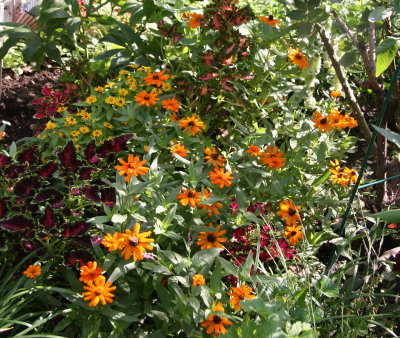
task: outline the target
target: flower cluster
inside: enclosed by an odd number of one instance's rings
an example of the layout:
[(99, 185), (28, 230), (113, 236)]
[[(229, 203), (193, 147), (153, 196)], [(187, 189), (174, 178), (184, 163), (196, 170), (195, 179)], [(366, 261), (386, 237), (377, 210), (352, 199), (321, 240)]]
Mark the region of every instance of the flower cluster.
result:
[(147, 238), (151, 235), (151, 231), (139, 233), (140, 229), (140, 223), (135, 223), (133, 231), (126, 229), (124, 233), (116, 232), (112, 235), (108, 232), (101, 243), (108, 248), (110, 252), (118, 250), (122, 250), (120, 255), (125, 257), (123, 259), (127, 260), (132, 256), (134, 261), (143, 260), (146, 250), (153, 250), (153, 247), (149, 243), (155, 242), (153, 238)]
[(107, 302), (112, 304), (114, 295), (111, 292), (115, 290), (117, 286), (111, 286), (112, 282), (110, 281), (106, 283), (106, 278), (102, 274), (102, 268), (97, 266), (97, 262), (88, 261), (87, 265), (82, 266), (79, 280), (86, 284), (83, 288), (88, 291), (81, 293), (84, 297), (84, 301), (90, 301), (89, 307), (97, 306), (100, 301), (104, 307)]
[(317, 111), (313, 114), (314, 119), (312, 120), (314, 123), (314, 128), (318, 128), (319, 131), (323, 131), (328, 132), (335, 128), (340, 131), (344, 128), (353, 128), (358, 126), (358, 122), (347, 113), (333, 109), (330, 109), (329, 114), (323, 115)]
[(339, 163), (337, 159), (336, 158), (333, 162), (331, 159), (330, 163), (332, 166), (329, 170), (332, 174), (329, 178), (333, 180), (333, 184), (339, 183), (341, 187), (345, 187), (348, 184), (352, 183), (356, 184), (358, 177), (356, 171), (347, 167), (341, 168)]
[(286, 160), (287, 159), (283, 158), (284, 153), (278, 151), (278, 147), (274, 145), (273, 149), (269, 144), (267, 147), (266, 152), (262, 152), (260, 148), (258, 146), (254, 145), (250, 145), (249, 149), (246, 151), (252, 156), (260, 157), (260, 161), (264, 164), (268, 165), (270, 169), (278, 169), (283, 167)]

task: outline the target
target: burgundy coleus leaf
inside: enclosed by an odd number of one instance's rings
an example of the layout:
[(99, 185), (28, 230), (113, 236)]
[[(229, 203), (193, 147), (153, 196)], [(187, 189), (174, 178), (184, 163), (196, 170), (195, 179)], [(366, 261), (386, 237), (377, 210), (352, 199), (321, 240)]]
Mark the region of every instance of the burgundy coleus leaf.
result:
[(18, 215), (4, 221), (0, 221), (0, 226), (12, 231), (16, 231), (21, 230), (27, 228), (33, 228), (33, 220), (25, 217), (21, 215)]
[(68, 253), (65, 257), (65, 264), (70, 267), (75, 265), (75, 264), (78, 260), (80, 264), (80, 266), (87, 265), (89, 261), (93, 261), (94, 259), (92, 255), (88, 252), (87, 251), (79, 250), (80, 251), (75, 251)]
[(90, 199), (96, 203), (100, 203), (101, 200), (100, 199), (99, 189), (97, 186), (93, 186), (85, 185), (84, 190), (83, 188), (83, 193), (86, 197)]
[(63, 194), (62, 194), (54, 189), (44, 189), (39, 192), (33, 201), (33, 203), (39, 203), (49, 199), (52, 198), (52, 202), (61, 202), (63, 198)]
[(13, 189), (13, 192), (18, 196), (22, 197), (26, 197), (33, 193), (34, 189), (37, 185), (38, 181), (37, 178), (31, 177), (27, 177), (20, 180), (20, 181), (16, 183)]
[(63, 235), (68, 238), (70, 237), (83, 235), (88, 229), (90, 226), (90, 224), (83, 221), (76, 221), (71, 224), (68, 224), (64, 226), (64, 230)]
[(5, 199), (1, 199), (0, 202), (0, 218), (4, 218), (8, 213), (8, 209), (7, 204)]
[(32, 164), (37, 160), (37, 158), (34, 154), (35, 150), (38, 149), (38, 146), (34, 146), (28, 149), (27, 149), (20, 154), (17, 159), (21, 163), (29, 162), (27, 163)]
[(122, 151), (128, 150), (126, 142), (131, 138), (133, 137), (133, 134), (128, 134), (117, 137), (113, 138), (114, 139), (104, 141), (104, 142), (100, 147), (97, 152), (98, 155), (105, 158), (108, 153), (116, 153)]
[(10, 164), (11, 162), (11, 157), (9, 157), (3, 154), (0, 154), (0, 166), (4, 166)]
[(90, 163), (95, 164), (93, 163), (97, 163), (101, 160), (96, 156), (95, 149), (95, 140), (92, 139), (91, 141), (86, 147), (84, 151), (85, 157), (86, 155), (86, 160)]
[(13, 179), (17, 177), (19, 173), (23, 172), (26, 168), (24, 165), (12, 165), (7, 168), (6, 167), (5, 173), (8, 177)]
[(58, 169), (58, 164), (52, 161), (47, 163), (46, 164), (39, 168), (38, 173), (39, 176), (44, 177), (48, 177)]
[(58, 221), (58, 219), (50, 205), (47, 205), (45, 211), (44, 215), (39, 219), (39, 222), (43, 225), (48, 229), (49, 229), (55, 226)]
[(77, 168), (82, 164), (77, 158), (76, 149), (73, 143), (73, 141), (71, 141), (65, 146), (64, 150), (63, 150), (58, 153), (58, 157), (63, 167), (67, 168), (70, 172), (76, 172)]
[(95, 171), (95, 169), (90, 167), (83, 167), (79, 172), (80, 177), (82, 180), (86, 180), (90, 179), (90, 173), (94, 171)]
[(81, 246), (89, 249), (93, 249), (93, 246), (91, 241), (91, 237), (89, 235), (85, 235), (81, 237), (74, 238), (74, 242), (78, 243)]
[(115, 188), (106, 188), (101, 190), (101, 202), (111, 208), (113, 207), (116, 201), (116, 192)]

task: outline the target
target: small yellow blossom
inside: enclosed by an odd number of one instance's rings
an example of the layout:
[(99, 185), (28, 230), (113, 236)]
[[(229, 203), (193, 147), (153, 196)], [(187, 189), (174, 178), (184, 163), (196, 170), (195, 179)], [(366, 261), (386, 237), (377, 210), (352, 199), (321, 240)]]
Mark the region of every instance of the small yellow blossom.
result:
[(84, 134), (89, 132), (91, 130), (86, 126), (82, 126), (79, 128), (80, 132), (82, 132)]
[(98, 129), (96, 129), (90, 134), (94, 137), (100, 137), (102, 135), (102, 131)]
[(115, 82), (110, 82), (106, 84), (105, 87), (106, 88), (110, 88), (115, 85)]
[(162, 86), (163, 91), (167, 92), (171, 90), (172, 87), (170, 83), (164, 83)]
[(62, 106), (58, 108), (57, 111), (57, 112), (61, 113), (68, 109), (68, 107)]
[(56, 126), (56, 124), (51, 121), (48, 121), (46, 125), (46, 130), (50, 130), (55, 128)]
[(103, 123), (104, 127), (105, 127), (109, 129), (112, 129), (113, 127), (109, 122), (105, 122)]
[(110, 96), (106, 98), (105, 102), (108, 104), (114, 104), (116, 99), (115, 97)]
[(78, 124), (77, 123), (77, 120), (73, 117), (72, 116), (68, 116), (67, 115), (66, 120), (65, 126), (69, 126)]
[(87, 97), (85, 101), (89, 104), (95, 103), (97, 100), (97, 98), (95, 96), (91, 95)]
[(124, 96), (128, 95), (129, 92), (125, 89), (119, 89), (118, 92), (119, 95)]
[(103, 88), (105, 87), (100, 86), (94, 88), (95, 91), (101, 93), (102, 91), (103, 93), (105, 89)]
[(119, 98), (115, 98), (115, 100), (114, 104), (115, 104), (120, 107), (124, 107), (125, 105), (125, 99), (121, 97), (117, 97)]
[(135, 91), (137, 88), (136, 84), (132, 83), (130, 87), (128, 88), (132, 91)]
[(128, 71), (124, 70), (121, 70), (119, 73), (119, 75), (124, 75), (128, 74)]
[(76, 130), (72, 130), (71, 129), (70, 134), (72, 137), (77, 137), (80, 133), (80, 132)]

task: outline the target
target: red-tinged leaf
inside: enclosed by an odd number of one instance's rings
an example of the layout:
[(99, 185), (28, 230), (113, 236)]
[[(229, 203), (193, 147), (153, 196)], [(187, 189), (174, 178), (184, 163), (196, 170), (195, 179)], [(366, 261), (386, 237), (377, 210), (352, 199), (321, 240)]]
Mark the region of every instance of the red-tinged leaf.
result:
[(38, 170), (38, 175), (42, 177), (48, 177), (58, 169), (58, 164), (52, 161), (50, 162), (49, 162), (43, 166)]
[(84, 151), (84, 153), (88, 162), (92, 164), (97, 163), (101, 160), (96, 156), (95, 149), (95, 140), (92, 139), (91, 141), (86, 147)]
[(0, 222), (0, 226), (12, 231), (16, 231), (21, 230), (27, 228), (32, 228), (33, 226), (33, 220), (26, 218), (22, 215), (18, 215), (11, 218), (7, 220), (1, 221)]
[(17, 158), (20, 163), (24, 163), (27, 162), (30, 164), (34, 164), (37, 159), (37, 158), (34, 154), (35, 150), (38, 149), (38, 146), (34, 146), (22, 152)]
[(63, 235), (68, 238), (70, 237), (83, 235), (88, 229), (90, 226), (90, 224), (83, 221), (76, 221), (71, 224), (67, 225), (65, 225)]
[(57, 221), (57, 218), (54, 213), (53, 210), (50, 205), (47, 205), (45, 210), (45, 214), (41, 217), (39, 221), (43, 225), (48, 229), (53, 228)]
[(82, 164), (77, 158), (76, 149), (72, 141), (70, 141), (65, 147), (63, 151), (58, 152), (58, 157), (63, 167), (67, 169), (71, 172), (76, 172), (77, 168)]

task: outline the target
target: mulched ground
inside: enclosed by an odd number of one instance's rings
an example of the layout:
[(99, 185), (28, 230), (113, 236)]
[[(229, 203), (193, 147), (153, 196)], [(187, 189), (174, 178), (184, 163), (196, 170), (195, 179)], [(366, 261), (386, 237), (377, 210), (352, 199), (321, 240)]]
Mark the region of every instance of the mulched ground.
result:
[(40, 72), (35, 71), (32, 67), (28, 66), (23, 68), (23, 72), (20, 76), (15, 72), (9, 69), (3, 69), (1, 94), (0, 103), (0, 124), (6, 124), (6, 132), (8, 136), (4, 141), (6, 146), (19, 139), (29, 136), (33, 136), (33, 132), (36, 121), (33, 117), (36, 112), (30, 104), (33, 99), (43, 96), (42, 91), (45, 85), (51, 88), (56, 88), (58, 79), (62, 72), (60, 68), (54, 66), (50, 64), (42, 68)]

